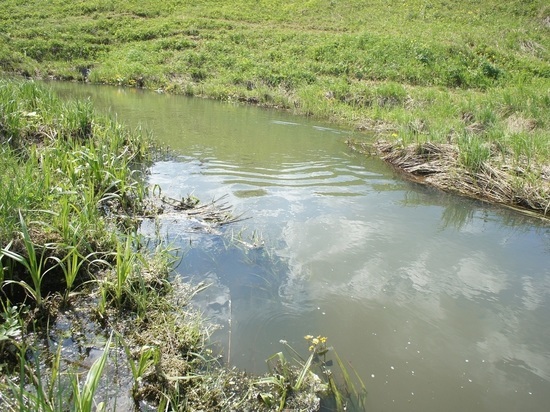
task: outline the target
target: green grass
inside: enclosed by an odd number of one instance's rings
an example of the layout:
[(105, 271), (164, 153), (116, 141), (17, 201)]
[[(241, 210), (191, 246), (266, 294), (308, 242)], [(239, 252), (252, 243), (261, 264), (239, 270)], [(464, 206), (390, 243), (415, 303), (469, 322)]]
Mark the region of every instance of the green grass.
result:
[(95, 115), (89, 103), (63, 103), (45, 89), (28, 82), (0, 81), (0, 157), (4, 170), (0, 177), (0, 190), (3, 194), (0, 210), (0, 243), (3, 255), (17, 262), (19, 266), (9, 265), (4, 269), (3, 278), (21, 286), (41, 307), (44, 291), (59, 289), (62, 284), (67, 293), (74, 287), (77, 278), (84, 279), (91, 262), (109, 254), (116, 243), (111, 229), (118, 225), (117, 216), (131, 214), (143, 208), (146, 192), (140, 183), (139, 164), (148, 162), (148, 155), (145, 151), (151, 144), (146, 136), (132, 135), (110, 120)]
[[(112, 264), (117, 268), (127, 255), (117, 248), (120, 236), (128, 229), (118, 217), (132, 215), (145, 207), (146, 185), (137, 172), (148, 164), (152, 145), (148, 137), (128, 131), (110, 119), (96, 115), (89, 102), (62, 102), (47, 89), (32, 82), (0, 80), (0, 156), (3, 172), (0, 176), (0, 191), (3, 195), (0, 207), (0, 300), (2, 316), (0, 331), (0, 387), (10, 410), (64, 410), (70, 398), (76, 411), (94, 409), (93, 399), (107, 356), (108, 344), (103, 355), (91, 368), (84, 383), (78, 382), (78, 372), (68, 374), (72, 383), (72, 392), (57, 383), (65, 379), (65, 371), (59, 371), (60, 353), (50, 353), (39, 342), (50, 334), (49, 327), (54, 324), (59, 307), (71, 309), (77, 300), (76, 288), (89, 294), (91, 285), (98, 282), (101, 273)], [(42, 365), (47, 359), (50, 369), (45, 371)], [(37, 354), (32, 359), (27, 357), (30, 352)]]
[[(5, 73), (19, 73), (30, 77), (43, 76), (147, 88), (280, 108), (379, 133), (379, 138), (417, 145), (427, 142), (454, 144), (461, 152), (456, 166), (475, 172), (482, 160), (499, 169), (521, 168), (529, 179), (541, 185), (550, 154), (550, 8), (544, 0), (484, 1), (412, 0), (395, 2), (346, 0), (283, 1), (279, 0), (201, 1), (176, 0), (166, 1), (95, 0), (68, 3), (6, 0), (0, 9), (0, 67)], [(479, 155), (479, 147), (491, 148), (489, 157)], [(5, 123), (5, 127), (16, 127), (15, 118)], [(86, 120), (83, 112), (73, 125)]]
[(165, 88), (176, 91), (186, 90), (196, 94), (215, 94), (215, 88), (221, 97), (262, 98), (261, 94), (251, 92), (265, 86), (271, 95), (292, 94), (312, 84), (325, 88), (342, 80), (350, 87), (362, 82), (396, 82), (411, 86), (431, 86), (484, 90), (494, 87), (516, 86), (519, 82), (550, 78), (550, 44), (546, 19), (550, 12), (544, 1), (484, 2), (463, 1), (459, 2), (414, 0), (399, 2), (343, 0), (303, 1), (163, 1), (141, 2), (120, 0), (116, 1), (59, 2), (18, 4), (14, 1), (4, 2), (2, 44), (5, 56), (0, 61), (4, 70), (34, 75), (35, 71), (64, 78), (82, 78), (82, 68), (91, 67), (91, 81)]

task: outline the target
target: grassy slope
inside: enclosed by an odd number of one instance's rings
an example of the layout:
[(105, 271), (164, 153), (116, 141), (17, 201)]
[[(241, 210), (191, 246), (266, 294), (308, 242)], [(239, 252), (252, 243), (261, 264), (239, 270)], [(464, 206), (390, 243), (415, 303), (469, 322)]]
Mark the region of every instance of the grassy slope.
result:
[(492, 199), (544, 210), (549, 200), (550, 154), (550, 9), (543, 0), (488, 1), (412, 0), (398, 2), (345, 0), (282, 1), (278, 0), (240, 1), (116, 1), (43, 2), (6, 0), (0, 8), (0, 64), (4, 71), (81, 80), (81, 68), (90, 68), (89, 81), (143, 87), (279, 107), (382, 133), (384, 138), (397, 143), (392, 150), (411, 145), (418, 148), (425, 142), (449, 143), (460, 151), (448, 158), (473, 176), (487, 168), (503, 171), (509, 198)]

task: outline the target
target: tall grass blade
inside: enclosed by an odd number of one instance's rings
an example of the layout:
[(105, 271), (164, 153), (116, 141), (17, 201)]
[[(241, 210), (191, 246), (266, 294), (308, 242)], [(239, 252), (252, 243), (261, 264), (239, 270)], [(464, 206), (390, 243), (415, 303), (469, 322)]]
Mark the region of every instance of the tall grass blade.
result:
[[(364, 407), (365, 405), (367, 393), (366, 387), (364, 383), (358, 374), (356, 370), (352, 367), (353, 371), (359, 382), (361, 386), (361, 390), (358, 390), (356, 385), (353, 381), (350, 375), (346, 366), (343, 362), (335, 350), (334, 352), (335, 358), (340, 369), (344, 380), (345, 388), (348, 393), (353, 395), (352, 402), (356, 400), (360, 407)], [(339, 392), (338, 388), (335, 389)]]
[(5, 269), (2, 262), (3, 258), (6, 254), (5, 252), (9, 251), (10, 248), (14, 241), (10, 241), (6, 247), (1, 249), (0, 250), (0, 286), (1, 288), (3, 281), (4, 283), (5, 275)]
[(26, 224), (20, 210), (19, 213), (20, 223), (25, 247), (27, 254), (26, 262), (25, 266), (28, 270), (33, 282), (35, 299), (38, 306), (41, 306), (42, 302), (41, 286), (42, 276), (41, 270), (43, 255), (38, 259), (36, 250), (32, 241)]
[(85, 381), (81, 389), (79, 386), (78, 378), (76, 377), (72, 380), (75, 400), (75, 410), (78, 412), (92, 412), (94, 403), (93, 399), (97, 389), (108, 358), (109, 350), (112, 338), (112, 333), (104, 347), (104, 350), (102, 356), (94, 362), (87, 374)]
[(311, 372), (310, 369), (315, 353), (311, 353), (305, 364), (301, 370), (299, 375), (294, 386), (295, 391), (296, 390), (300, 390), (305, 379), (307, 374)]

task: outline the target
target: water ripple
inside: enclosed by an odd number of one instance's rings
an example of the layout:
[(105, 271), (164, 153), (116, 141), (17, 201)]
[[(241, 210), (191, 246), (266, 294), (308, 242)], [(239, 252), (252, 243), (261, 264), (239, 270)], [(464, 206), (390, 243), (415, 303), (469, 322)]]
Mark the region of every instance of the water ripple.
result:
[[(259, 188), (274, 187), (308, 188), (336, 187), (343, 188), (347, 186), (363, 186), (369, 182), (373, 184), (379, 181), (384, 181), (388, 179), (378, 174), (352, 167), (332, 159), (303, 163), (283, 163), (274, 167), (265, 167), (255, 166), (244, 168), (218, 161), (211, 161), (201, 169), (201, 174), (207, 177), (212, 177), (221, 179), (224, 185), (243, 185), (254, 186)], [(318, 190), (321, 195), (342, 195), (343, 191), (326, 191)]]

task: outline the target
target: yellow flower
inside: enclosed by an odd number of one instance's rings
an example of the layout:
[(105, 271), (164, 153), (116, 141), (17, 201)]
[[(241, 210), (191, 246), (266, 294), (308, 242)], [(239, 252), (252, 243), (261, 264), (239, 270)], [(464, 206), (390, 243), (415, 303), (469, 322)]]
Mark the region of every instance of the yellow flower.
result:
[(318, 345), (319, 343), (319, 339), (317, 338), (313, 338), (311, 342), (312, 342), (313, 345)]
[(311, 335), (307, 335), (303, 337), (305, 338), (303, 339), (309, 340), (313, 339), (313, 336)]

